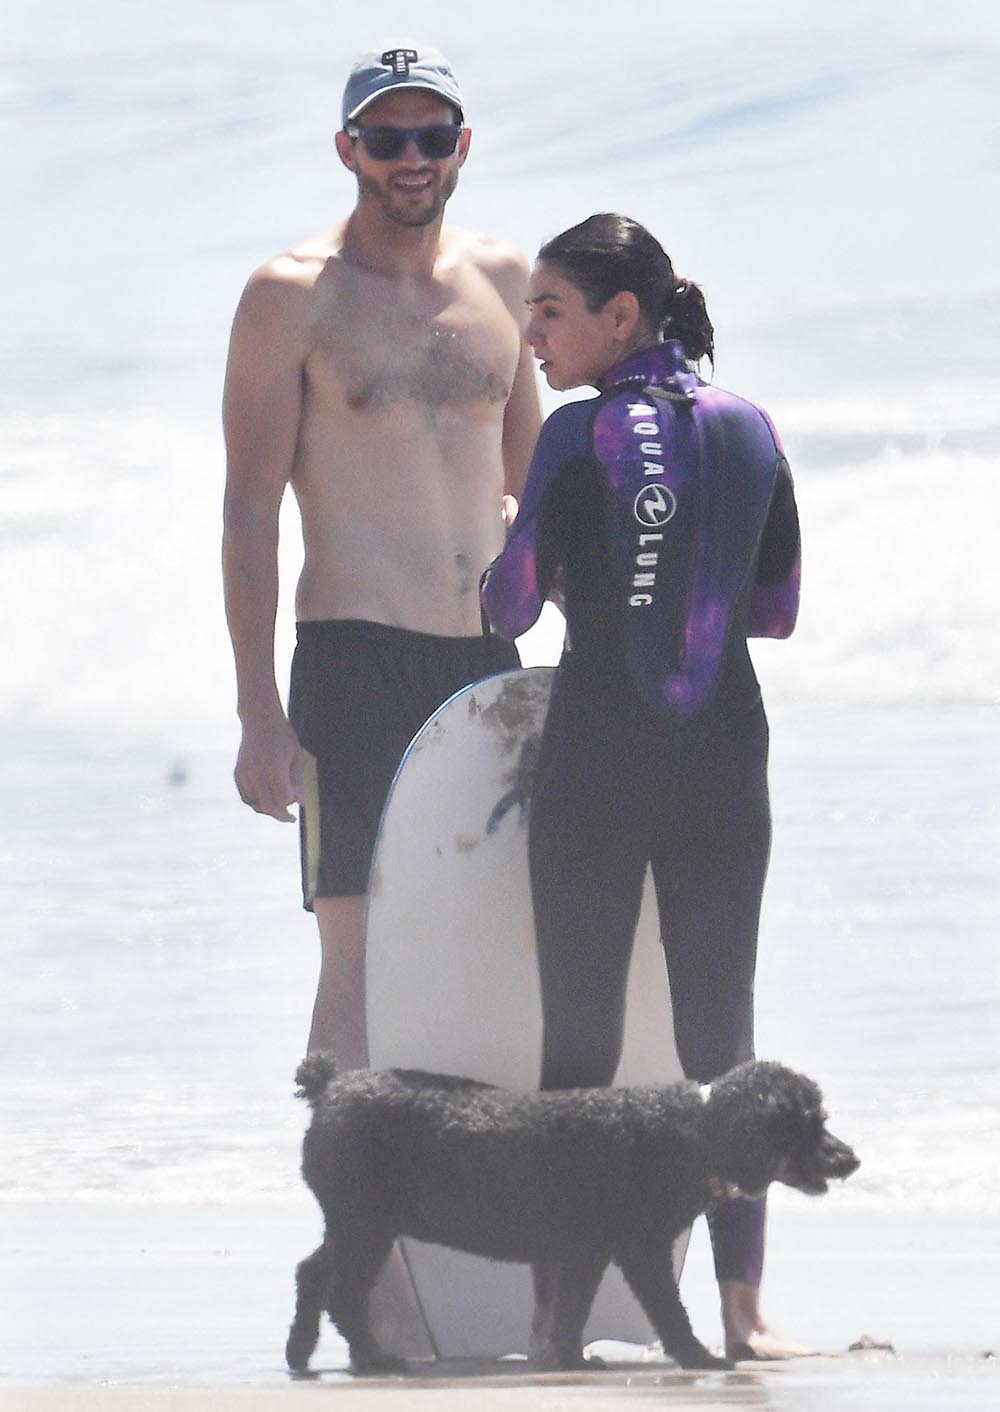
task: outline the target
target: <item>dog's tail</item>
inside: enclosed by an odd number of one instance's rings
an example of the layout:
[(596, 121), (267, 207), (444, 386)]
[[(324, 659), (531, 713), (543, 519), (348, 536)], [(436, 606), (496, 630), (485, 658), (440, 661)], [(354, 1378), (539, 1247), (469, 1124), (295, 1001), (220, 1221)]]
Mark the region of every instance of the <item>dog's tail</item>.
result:
[(300, 1063), (295, 1076), (298, 1087), (295, 1095), (315, 1105), (329, 1083), (338, 1073), (332, 1053), (318, 1052), (309, 1055)]

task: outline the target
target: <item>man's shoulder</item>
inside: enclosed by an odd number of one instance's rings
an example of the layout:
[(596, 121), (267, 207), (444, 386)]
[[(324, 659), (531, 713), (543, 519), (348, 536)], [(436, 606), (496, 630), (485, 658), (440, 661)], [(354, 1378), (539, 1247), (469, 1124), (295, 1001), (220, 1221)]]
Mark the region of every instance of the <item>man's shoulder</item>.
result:
[(312, 287), (327, 268), (331, 261), (338, 261), (341, 253), (341, 242), (337, 231), (327, 231), (295, 243), (263, 263), (252, 274), (248, 283), (269, 286)]
[(528, 262), (523, 252), (513, 244), (500, 240), (485, 233), (467, 230), (454, 230), (453, 234), (463, 241), (468, 257), (485, 268), (502, 271), (511, 270), (528, 271)]
[(529, 267), (528, 260), (522, 251), (512, 244), (499, 240), (484, 233), (449, 227), (443, 233), (449, 252), (455, 259), (473, 265), (500, 287), (515, 289), (520, 294), (526, 283)]
[(315, 293), (332, 264), (339, 264), (340, 252), (336, 232), (327, 232), (296, 243), (263, 263), (252, 272), (246, 284), (240, 303), (239, 315), (244, 322), (262, 319), (272, 326), (276, 320), (293, 323), (308, 319), (315, 300)]

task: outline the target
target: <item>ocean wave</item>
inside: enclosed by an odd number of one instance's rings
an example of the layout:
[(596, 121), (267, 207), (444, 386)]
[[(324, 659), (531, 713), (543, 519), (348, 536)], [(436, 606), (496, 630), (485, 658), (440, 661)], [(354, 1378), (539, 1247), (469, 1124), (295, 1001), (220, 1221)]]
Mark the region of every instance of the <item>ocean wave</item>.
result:
[[(0, 1203), (87, 1202), (98, 1204), (280, 1204), (309, 1199), (299, 1175), (301, 1120), (296, 1112), (285, 1118), (248, 1104), (248, 1094), (232, 1095), (239, 1105), (225, 1114), (205, 1095), (188, 1094), (188, 1106), (136, 1093), (132, 1102), (91, 1104), (75, 1090), (50, 1095), (60, 1124), (13, 1122), (7, 1128), (6, 1170), (0, 1182)], [(880, 1113), (877, 1120), (863, 1121), (839, 1111), (835, 1129), (849, 1138), (862, 1158), (862, 1167), (845, 1185), (835, 1187), (831, 1204), (849, 1211), (944, 1211), (1000, 1216), (1000, 1201), (992, 1175), (1000, 1163), (995, 1108), (985, 1107), (979, 1113), (933, 1114), (918, 1117)], [(807, 1198), (776, 1185), (770, 1190), (775, 1209), (798, 1208)]]
[[(6, 446), (0, 533), (8, 548), (0, 566), (0, 590), (13, 603), (29, 584), (28, 607), (7, 619), (8, 657), (0, 709), (31, 712), (60, 721), (135, 724), (209, 744), (231, 739), (233, 690), (230, 651), (222, 610), (219, 562), (223, 451), (216, 421), (145, 409), (128, 412), (5, 418), (0, 427)], [(877, 428), (887, 447), (864, 465), (844, 464), (834, 471), (800, 466), (796, 473), (804, 542), (803, 600), (799, 627), (790, 642), (753, 644), (754, 656), (769, 699), (849, 704), (942, 701), (990, 703), (1000, 700), (1000, 672), (994, 645), (1000, 581), (992, 531), (1000, 516), (998, 457), (939, 449), (901, 450), (890, 442), (914, 403), (858, 400), (846, 404), (800, 403), (781, 409), (792, 436), (820, 435), (826, 426)], [(279, 681), (286, 676), (293, 631), (292, 591), (302, 555), (294, 508), (287, 502), (283, 512), (282, 579), (278, 648)], [(934, 412), (934, 424), (941, 432), (988, 423), (986, 396), (970, 397), (962, 412), (946, 400)], [(551, 615), (522, 643), (528, 662), (556, 660), (562, 624)]]

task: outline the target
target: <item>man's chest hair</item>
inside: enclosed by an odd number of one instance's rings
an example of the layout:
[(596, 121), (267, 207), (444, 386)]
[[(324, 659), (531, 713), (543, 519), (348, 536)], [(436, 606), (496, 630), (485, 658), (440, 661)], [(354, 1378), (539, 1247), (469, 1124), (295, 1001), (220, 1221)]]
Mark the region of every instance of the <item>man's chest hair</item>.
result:
[(485, 312), (466, 302), (455, 301), (438, 312), (403, 307), (382, 299), (362, 317), (344, 311), (323, 326), (310, 364), (312, 375), (337, 386), (342, 398), (352, 410), (377, 409), (407, 401), (432, 408), (480, 402), (505, 403), (509, 395), (517, 358), (516, 331), (505, 310)]

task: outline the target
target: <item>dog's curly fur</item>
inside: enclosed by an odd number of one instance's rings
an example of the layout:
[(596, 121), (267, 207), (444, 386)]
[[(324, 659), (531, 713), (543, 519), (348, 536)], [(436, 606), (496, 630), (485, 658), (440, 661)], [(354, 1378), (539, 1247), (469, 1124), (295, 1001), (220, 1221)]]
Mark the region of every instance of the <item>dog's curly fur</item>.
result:
[(817, 1195), (858, 1167), (854, 1152), (826, 1130), (821, 1094), (812, 1081), (778, 1064), (751, 1060), (716, 1081), (707, 1094), (690, 1082), (640, 1088), (598, 1088), (523, 1094), (461, 1078), (404, 1070), (338, 1073), (330, 1055), (314, 1054), (297, 1069), (298, 1092), (315, 1110), (303, 1147), (303, 1176), (320, 1203), (326, 1222), (324, 1243), (297, 1267), (297, 1305), (285, 1352), (291, 1370), (304, 1372), (318, 1339), (323, 1308), (349, 1343), (352, 1368), (358, 1372), (402, 1370), (406, 1363), (383, 1352), (370, 1333), (368, 1293), (396, 1237), (409, 1236), (495, 1259), (548, 1265), (559, 1270), (545, 1366), (583, 1368), (582, 1333), (602, 1274), (611, 1260), (618, 1264), (668, 1354), (685, 1368), (729, 1367), (695, 1337), (672, 1276), (672, 1242), (722, 1191), (760, 1194), (775, 1180)]

